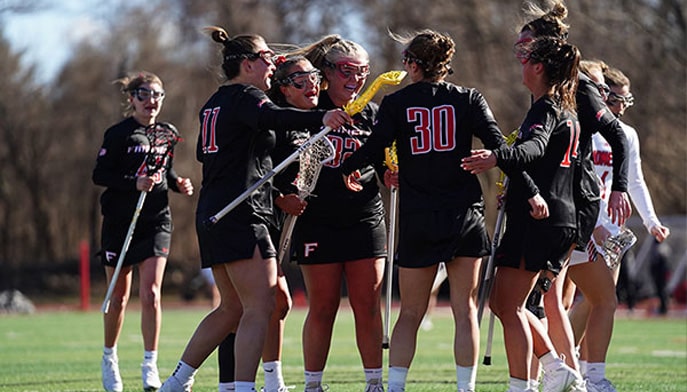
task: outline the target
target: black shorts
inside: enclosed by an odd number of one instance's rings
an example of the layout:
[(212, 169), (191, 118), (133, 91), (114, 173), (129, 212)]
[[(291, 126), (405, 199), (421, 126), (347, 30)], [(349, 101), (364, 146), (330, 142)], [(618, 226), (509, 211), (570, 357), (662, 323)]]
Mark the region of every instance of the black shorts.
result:
[(269, 231), (266, 224), (257, 222), (252, 223), (238, 222), (228, 216), (209, 227), (203, 222), (207, 219), (205, 215), (196, 215), (196, 230), (199, 246), (202, 268), (208, 268), (214, 265), (252, 258), (257, 244), (263, 259), (276, 257), (276, 250), (271, 240)]
[[(161, 214), (157, 219), (148, 221), (139, 219), (134, 230), (129, 247), (123, 261), (123, 266), (131, 266), (142, 262), (149, 257), (168, 257), (171, 241), (171, 235), (173, 228), (170, 214)], [(101, 261), (103, 265), (115, 267), (118, 261), (121, 250), (131, 222), (104, 217), (101, 234)]]
[(487, 231), (485, 225), (482, 205), (473, 205), (467, 209), (461, 208), (428, 212), (405, 214), (399, 218), (400, 228), (398, 244), (398, 265), (407, 268), (422, 268), (443, 262), (447, 262), (456, 257), (473, 257), (478, 258), (489, 254), (490, 245)]
[(320, 264), (337, 263), (362, 259), (386, 257), (386, 228), (382, 214), (376, 214), (351, 224), (339, 225), (334, 222), (323, 223), (323, 222), (316, 223), (299, 219), (295, 226), (292, 240), (298, 264)]
[(586, 245), (590, 240), (598, 218), (600, 210), (600, 200), (586, 200), (576, 200), (575, 205), (577, 212), (577, 236), (575, 241), (577, 245), (576, 250), (586, 251)]
[(495, 255), (495, 266), (519, 268), (521, 259), (525, 259), (525, 270), (533, 272), (538, 272), (542, 270), (548, 270), (557, 275), (560, 271), (572, 244), (576, 237), (576, 229), (563, 227), (551, 227), (544, 222), (531, 219), (507, 219), (505, 232)]

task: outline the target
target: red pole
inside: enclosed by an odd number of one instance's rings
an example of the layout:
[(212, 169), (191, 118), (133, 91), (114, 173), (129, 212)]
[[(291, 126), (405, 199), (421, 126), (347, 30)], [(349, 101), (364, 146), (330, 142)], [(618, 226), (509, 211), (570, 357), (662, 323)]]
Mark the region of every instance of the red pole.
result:
[(84, 240), (80, 242), (80, 278), (81, 310), (85, 311), (89, 310), (90, 304), (90, 254), (89, 245), (87, 241)]

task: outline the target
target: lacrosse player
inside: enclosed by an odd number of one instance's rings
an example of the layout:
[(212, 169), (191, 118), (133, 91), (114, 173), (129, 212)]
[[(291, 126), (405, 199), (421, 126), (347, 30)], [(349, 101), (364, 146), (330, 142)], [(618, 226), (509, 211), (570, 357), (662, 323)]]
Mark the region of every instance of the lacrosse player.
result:
[[(311, 198), (303, 214), (299, 217), (294, 229), (293, 240), (297, 261), (302, 272), (308, 297), (308, 312), (302, 329), (306, 392), (319, 392), (323, 390), (322, 381), (331, 343), (333, 327), (341, 299), (341, 287), (345, 278), (348, 299), (354, 314), (357, 345), (365, 373), (366, 392), (382, 391), (382, 322), (380, 301), (386, 251), (386, 231), (383, 206), (374, 167), (368, 166), (362, 172), (363, 192), (352, 192), (345, 188), (340, 179), (340, 166), (348, 156), (365, 143), (370, 135), (377, 108), (376, 103), (368, 103), (362, 111), (354, 116), (354, 124), (332, 130), (327, 136), (336, 149), (335, 158), (323, 166), (313, 193), (316, 197)], [(360, 45), (337, 35), (328, 35), (294, 53), (304, 55), (322, 73), (323, 79), (318, 108), (328, 109), (341, 108), (353, 101), (362, 90), (370, 73), (368, 52)]]
[(503, 136), (484, 97), (475, 89), (458, 86), (444, 80), (452, 72), (450, 63), (455, 51), (455, 44), (450, 36), (429, 30), (424, 30), (406, 37), (392, 35), (393, 39), (405, 45), (402, 61), (412, 83), (399, 91), (384, 97), (372, 136), (368, 142), (345, 162), (342, 169), (346, 186), (354, 191), (360, 188), (356, 170), (368, 163), (383, 160), (384, 151), (395, 139), (398, 157), (399, 220), (398, 263), (399, 268), (400, 312), (390, 340), (388, 391), (395, 392), (404, 390), (409, 369), (416, 351), (417, 333), (428, 306), (430, 295), (439, 264), (445, 261), (451, 292), (450, 300), (455, 322), (454, 350), (458, 390), (475, 391), (479, 337), (476, 301), (481, 258), (489, 253), (490, 245), (484, 222), (484, 205), (481, 188), (476, 176), (459, 169), (461, 158), (469, 155), (474, 137), (478, 137), (487, 148), (495, 149), (505, 145)]
[[(141, 370), (144, 390), (158, 389), (161, 385), (157, 366), (158, 344), (161, 321), (161, 287), (171, 241), (172, 220), (168, 202), (168, 189), (191, 196), (194, 189), (190, 179), (178, 176), (173, 169), (172, 156), (173, 146), (157, 145), (148, 138), (151, 133), (159, 132), (163, 134), (161, 139), (172, 141), (178, 139), (178, 131), (169, 123), (156, 123), (165, 97), (162, 82), (158, 76), (148, 72), (140, 72), (117, 80), (125, 99), (125, 119), (106, 130), (93, 174), (93, 183), (106, 187), (100, 199), (103, 217), (101, 254), (108, 284), (115, 280), (108, 310), (104, 315), (104, 345), (102, 361), (102, 381), (105, 391), (123, 391), (123, 385), (118, 365), (117, 345), (121, 332), (132, 284), (133, 267), (137, 265), (139, 273), (139, 293), (141, 305), (141, 331), (145, 350)], [(144, 203), (135, 223), (135, 230), (116, 277), (116, 267), (139, 196), (143, 192), (147, 192)]]
[[(597, 224), (587, 248), (587, 252), (574, 251), (568, 271), (569, 282), (566, 286), (564, 303), (572, 305), (576, 284), (584, 294), (581, 302), (575, 304), (570, 311), (570, 317), (575, 337), (575, 343), (580, 346), (580, 363), (583, 374), (587, 379), (587, 387), (589, 392), (615, 392), (615, 388), (605, 375), (605, 361), (612, 334), (614, 315), (617, 306), (616, 285), (621, 260), (625, 252), (634, 242), (634, 237), (628, 229), (613, 223), (603, 208), (597, 220)], [(619, 120), (627, 138), (628, 148), (628, 192), (644, 223), (647, 230), (660, 243), (670, 234), (670, 230), (661, 224), (654, 210), (652, 201), (642, 173), (637, 132), (632, 127)], [(635, 102), (630, 90), (630, 81), (620, 70), (608, 67), (605, 63), (598, 61), (583, 62), (583, 71), (598, 85), (608, 84), (609, 88), (606, 103), (611, 112), (619, 118)], [(593, 156), (596, 172), (601, 184), (602, 207), (607, 204), (613, 178), (612, 166), (613, 154), (609, 145), (603, 137), (598, 133), (593, 136)], [(623, 238), (630, 238), (615, 249), (604, 249), (603, 243)]]
[(265, 94), (271, 84), (270, 78), (275, 69), (272, 51), (260, 35), (240, 35), (232, 38), (221, 27), (210, 27), (205, 30), (214, 41), (221, 45), (222, 69), (227, 80), (209, 99), (199, 112), (200, 128), (197, 146), (197, 158), (202, 163), (203, 181), (196, 213), (196, 226), (203, 269), (211, 266), (221, 297), (221, 303), (203, 319), (188, 343), (175, 370), (162, 386), (161, 391), (190, 391), (198, 368), (212, 352), (232, 331), (236, 331), (235, 344), (236, 359), (235, 364), (235, 392), (254, 391), (255, 378), (263, 349), (270, 318), (273, 313), (277, 280), (276, 250), (270, 238), (268, 227), (273, 208), (271, 182), (267, 182), (221, 219), (208, 220), (273, 168), (269, 154), (275, 143), (274, 131), (284, 132), (296, 128), (316, 127), (323, 124), (336, 129), (351, 120), (344, 111), (304, 111), (276, 106)]

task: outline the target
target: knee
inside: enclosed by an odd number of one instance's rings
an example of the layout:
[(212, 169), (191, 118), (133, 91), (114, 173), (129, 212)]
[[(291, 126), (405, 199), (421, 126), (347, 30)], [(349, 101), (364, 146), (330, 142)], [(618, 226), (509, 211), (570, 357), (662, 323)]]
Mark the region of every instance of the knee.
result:
[(142, 307), (156, 308), (160, 306), (161, 292), (160, 288), (156, 284), (141, 290), (139, 294), (140, 299)]
[(278, 319), (283, 320), (286, 318), (292, 307), (293, 303), (291, 296), (286, 292), (278, 290), (275, 297), (275, 305), (273, 315), (274, 316), (278, 317)]

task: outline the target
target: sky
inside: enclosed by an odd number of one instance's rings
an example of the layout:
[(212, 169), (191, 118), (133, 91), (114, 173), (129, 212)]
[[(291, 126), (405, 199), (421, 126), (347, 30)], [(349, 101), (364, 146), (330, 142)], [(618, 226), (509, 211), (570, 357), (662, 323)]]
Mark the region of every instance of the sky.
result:
[(78, 42), (90, 36), (99, 25), (98, 13), (103, 11), (102, 0), (58, 0), (56, 1), (46, 1), (41, 10), (27, 14), (19, 14), (7, 13), (3, 14), (0, 25), (14, 52), (24, 51), (23, 61), (25, 66), (36, 65), (37, 78), (41, 82), (48, 82), (52, 80), (66, 60), (72, 47)]

